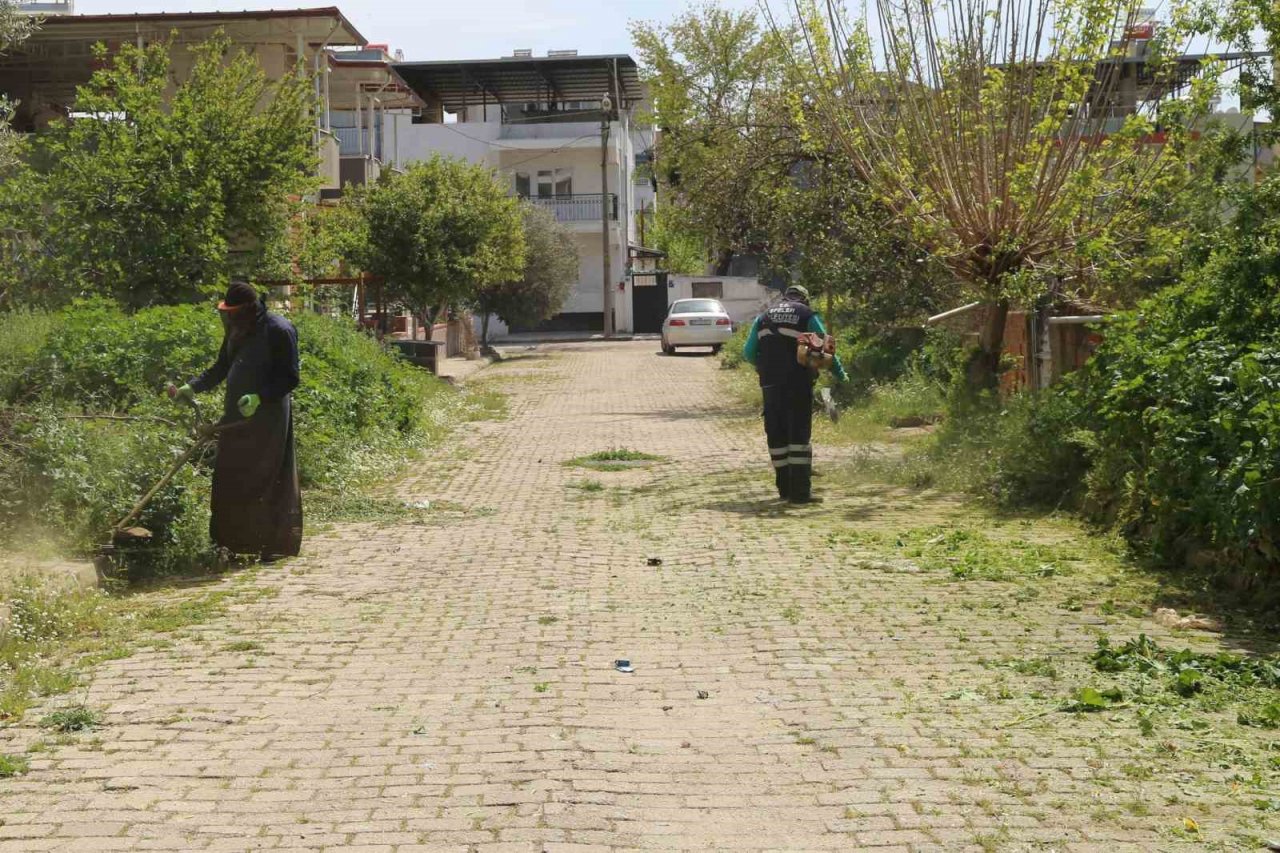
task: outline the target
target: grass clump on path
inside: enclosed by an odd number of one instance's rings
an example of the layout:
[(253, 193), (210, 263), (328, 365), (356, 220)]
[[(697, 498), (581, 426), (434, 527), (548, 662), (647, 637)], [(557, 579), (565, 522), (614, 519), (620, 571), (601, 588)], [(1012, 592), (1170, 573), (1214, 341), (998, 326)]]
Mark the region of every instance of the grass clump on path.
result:
[(643, 452), (622, 448), (616, 448), (611, 450), (601, 451), (569, 460), (565, 465), (605, 472), (615, 472), (650, 466), (658, 462), (663, 461), (663, 457)]
[(101, 713), (81, 705), (52, 712), (41, 719), (39, 725), (43, 728), (66, 734), (93, 730), (102, 724)]

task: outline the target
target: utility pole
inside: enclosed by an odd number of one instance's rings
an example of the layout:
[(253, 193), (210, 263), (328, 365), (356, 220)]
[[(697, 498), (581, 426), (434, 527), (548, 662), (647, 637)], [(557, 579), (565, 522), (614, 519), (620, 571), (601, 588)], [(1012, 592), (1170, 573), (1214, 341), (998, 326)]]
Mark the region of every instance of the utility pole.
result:
[(613, 104), (610, 96), (607, 92), (601, 100), (601, 204), (603, 275), (603, 337), (610, 338), (615, 334), (613, 312), (614, 295), (611, 271), (611, 249), (610, 218), (608, 186), (608, 144), (610, 132), (610, 124)]

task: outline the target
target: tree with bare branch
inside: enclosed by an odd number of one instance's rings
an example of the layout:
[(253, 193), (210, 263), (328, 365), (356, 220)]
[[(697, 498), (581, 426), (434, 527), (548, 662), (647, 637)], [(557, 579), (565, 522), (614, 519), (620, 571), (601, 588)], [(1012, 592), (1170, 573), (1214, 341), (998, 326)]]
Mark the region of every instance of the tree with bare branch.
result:
[(1004, 332), (1011, 299), (1033, 301), (1048, 290), (1086, 287), (1095, 260), (1124, 253), (1137, 234), (1136, 221), (1144, 186), (1178, 163), (1194, 123), (1206, 113), (1218, 75), (1188, 73), (1188, 64), (1177, 59), (1194, 39), (1212, 31), (1215, 17), (1203, 8), (1186, 9), (1158, 28), (1143, 17), (1135, 0), (875, 0), (865, 19), (853, 19), (833, 0), (792, 0), (789, 23), (773, 24), (802, 32), (799, 62), (807, 70), (808, 117), (835, 142), (885, 203), (910, 224), (915, 236), (987, 310), (969, 377), (975, 387), (995, 386)]

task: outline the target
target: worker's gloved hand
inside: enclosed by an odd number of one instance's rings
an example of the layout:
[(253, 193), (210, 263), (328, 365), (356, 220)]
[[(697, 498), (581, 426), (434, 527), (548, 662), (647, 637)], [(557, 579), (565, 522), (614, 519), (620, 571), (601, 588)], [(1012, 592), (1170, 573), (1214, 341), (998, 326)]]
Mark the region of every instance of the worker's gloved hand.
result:
[(259, 395), (253, 394), (242, 396), (238, 402), (238, 409), (242, 416), (246, 418), (251, 418), (259, 408), (261, 404), (261, 399)]
[(179, 387), (170, 382), (166, 389), (166, 393), (169, 398), (176, 402), (180, 401), (189, 403), (194, 401), (195, 397), (195, 393), (189, 384), (185, 384)]

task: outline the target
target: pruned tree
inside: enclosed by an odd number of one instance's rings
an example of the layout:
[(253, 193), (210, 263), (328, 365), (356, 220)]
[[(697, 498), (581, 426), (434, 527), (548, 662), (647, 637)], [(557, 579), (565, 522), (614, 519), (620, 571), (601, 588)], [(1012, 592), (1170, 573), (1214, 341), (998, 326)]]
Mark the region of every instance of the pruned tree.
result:
[(571, 233), (549, 212), (526, 202), (522, 207), (525, 254), (522, 275), (481, 286), (476, 293), (475, 305), (482, 318), (482, 346), (489, 346), (490, 317), (496, 316), (509, 325), (533, 325), (549, 318), (560, 311), (570, 294), (579, 273), (579, 255)]
[(987, 310), (969, 377), (973, 386), (994, 386), (1011, 298), (1033, 301), (1048, 288), (1086, 286), (1094, 258), (1126, 253), (1135, 235), (1143, 188), (1178, 161), (1195, 120), (1204, 115), (1217, 83), (1213, 74), (1189, 81), (1176, 59), (1192, 38), (1208, 32), (1214, 19), (1201, 8), (1180, 7), (1179, 17), (1148, 34), (1136, 0), (875, 0), (866, 19), (851, 19), (838, 4), (824, 0), (792, 0), (790, 23), (804, 34), (799, 64), (806, 70), (806, 93), (815, 130), (835, 141), (883, 202), (911, 225), (915, 236)]
[(368, 272), (383, 278), (391, 296), (402, 301), (424, 325), (431, 325), (442, 308), (472, 304), (481, 288), (521, 276), (525, 261), (525, 237), (518, 199), (512, 198), (490, 169), (462, 161), (436, 156), (410, 167), (404, 174), (384, 176), (379, 182), (357, 194), (354, 203), (367, 223), (362, 248), (355, 259)]

